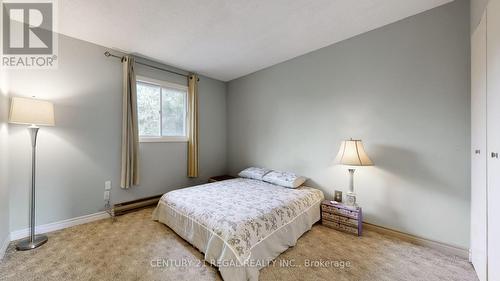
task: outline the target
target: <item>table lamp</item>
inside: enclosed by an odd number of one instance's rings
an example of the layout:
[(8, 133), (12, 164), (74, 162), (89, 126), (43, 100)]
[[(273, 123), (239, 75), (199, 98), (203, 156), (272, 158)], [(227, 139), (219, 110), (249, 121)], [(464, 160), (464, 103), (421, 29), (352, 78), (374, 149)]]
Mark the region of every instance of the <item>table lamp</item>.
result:
[(44, 235), (35, 235), (35, 194), (36, 172), (36, 141), (39, 128), (38, 125), (49, 126), (55, 126), (53, 103), (34, 99), (14, 97), (12, 98), (9, 117), (9, 123), (30, 125), (28, 129), (31, 138), (32, 152), (32, 162), (31, 185), (30, 218), (30, 233), (29, 237), (21, 240), (15, 245), (18, 250), (29, 250), (37, 248), (47, 242), (48, 238)]
[[(349, 140), (342, 141), (338, 154), (333, 162), (340, 165), (355, 166), (370, 166), (374, 165), (368, 156), (365, 151), (361, 140), (355, 140), (351, 139)], [(355, 170), (352, 166), (348, 170), (350, 174), (350, 178), (349, 191), (346, 196), (346, 204), (352, 206), (356, 206), (356, 196), (354, 192), (354, 174)]]

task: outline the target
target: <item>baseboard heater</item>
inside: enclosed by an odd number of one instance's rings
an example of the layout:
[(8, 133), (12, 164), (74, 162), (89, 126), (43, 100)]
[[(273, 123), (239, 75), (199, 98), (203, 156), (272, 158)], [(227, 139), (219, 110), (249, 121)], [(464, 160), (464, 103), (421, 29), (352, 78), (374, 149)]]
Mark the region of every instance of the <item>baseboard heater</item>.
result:
[(157, 196), (153, 196), (139, 199), (131, 201), (114, 204), (113, 207), (112, 212), (114, 216), (118, 216), (131, 212), (156, 205), (160, 199), (162, 195), (155, 195)]

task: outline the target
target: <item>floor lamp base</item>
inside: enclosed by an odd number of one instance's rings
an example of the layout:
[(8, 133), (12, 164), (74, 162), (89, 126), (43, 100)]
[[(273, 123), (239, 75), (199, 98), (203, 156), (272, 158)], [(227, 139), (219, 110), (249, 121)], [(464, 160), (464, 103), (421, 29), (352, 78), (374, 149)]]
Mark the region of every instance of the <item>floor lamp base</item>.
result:
[(39, 247), (44, 244), (48, 241), (48, 237), (45, 235), (35, 235), (35, 236), (32, 243), (30, 237), (20, 240), (16, 245), (16, 249), (20, 251), (22, 251), (31, 250)]

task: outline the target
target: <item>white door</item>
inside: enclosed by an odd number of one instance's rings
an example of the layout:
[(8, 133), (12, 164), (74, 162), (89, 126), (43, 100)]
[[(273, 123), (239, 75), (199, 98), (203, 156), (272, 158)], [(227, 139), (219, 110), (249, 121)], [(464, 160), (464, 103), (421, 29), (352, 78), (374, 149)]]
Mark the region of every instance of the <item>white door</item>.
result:
[(471, 161), (471, 259), (480, 281), (487, 281), (487, 145), (487, 126), (486, 122), (487, 114), (486, 69), (487, 71), (486, 58), (486, 12), (479, 25), (473, 33), (471, 39), (471, 146), (472, 150)]
[(500, 158), (493, 153), (500, 153), (500, 0), (490, 0), (487, 9), (487, 100), (487, 116), (488, 149), (489, 153), (488, 158), (488, 256), (488, 280), (492, 281), (496, 281), (500, 280)]

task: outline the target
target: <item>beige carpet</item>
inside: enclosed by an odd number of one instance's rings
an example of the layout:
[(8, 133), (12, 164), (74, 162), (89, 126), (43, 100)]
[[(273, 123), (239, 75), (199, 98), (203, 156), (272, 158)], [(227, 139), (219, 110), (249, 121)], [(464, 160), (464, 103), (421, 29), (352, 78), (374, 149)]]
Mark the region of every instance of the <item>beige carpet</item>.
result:
[[(0, 280), (177, 280), (222, 280), (216, 268), (202, 262), (202, 254), (164, 225), (151, 220), (151, 208), (119, 217), (114, 223), (109, 219), (70, 228), (48, 234), (49, 242), (36, 250), (25, 252), (17, 252), (12, 243), (8, 248), (6, 256), (0, 263)], [(360, 238), (338, 232), (320, 225), (316, 225), (298, 241), (297, 245), (279, 256), (275, 264), (262, 270), (260, 280), (378, 280), (477, 280), (471, 266), (466, 260), (442, 254), (434, 250), (418, 246), (372, 232), (367, 232)], [(286, 267), (287, 262), (292, 266)]]

